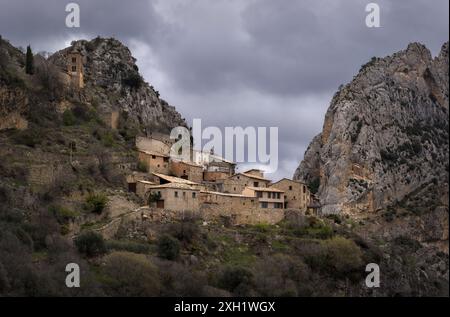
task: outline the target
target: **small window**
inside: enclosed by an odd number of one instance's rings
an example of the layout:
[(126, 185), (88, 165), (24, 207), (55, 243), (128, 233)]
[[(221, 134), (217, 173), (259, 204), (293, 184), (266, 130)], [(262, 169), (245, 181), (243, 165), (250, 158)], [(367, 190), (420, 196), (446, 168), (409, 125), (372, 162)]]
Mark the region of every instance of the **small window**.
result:
[(156, 159), (156, 156), (154, 155), (152, 155), (152, 159)]
[(261, 192), (256, 192), (256, 197), (258, 198), (262, 198), (263, 197), (263, 193)]
[(268, 208), (268, 203), (266, 202), (262, 202), (261, 204), (261, 208), (266, 209)]
[(72, 66), (72, 72), (76, 72), (76, 66)]
[(169, 162), (169, 158), (165, 157), (164, 160), (164, 162)]
[(259, 187), (259, 182), (254, 182), (254, 187)]
[(234, 191), (236, 191), (236, 187), (234, 187)]
[(177, 199), (178, 195), (178, 192), (176, 191), (175, 190), (174, 195)]
[(240, 176), (237, 176), (238, 181), (240, 178)]
[(292, 191), (293, 190), (292, 186), (289, 186), (289, 190)]
[(183, 170), (183, 174), (186, 174), (186, 170)]
[(280, 199), (281, 197), (281, 193), (277, 193), (277, 199)]
[(194, 191), (192, 194), (192, 198), (196, 199), (194, 198), (196, 198), (196, 193)]
[(76, 57), (72, 57), (72, 63), (76, 63), (77, 59), (76, 61)]
[(183, 198), (187, 197), (186, 196), (186, 192), (183, 192)]

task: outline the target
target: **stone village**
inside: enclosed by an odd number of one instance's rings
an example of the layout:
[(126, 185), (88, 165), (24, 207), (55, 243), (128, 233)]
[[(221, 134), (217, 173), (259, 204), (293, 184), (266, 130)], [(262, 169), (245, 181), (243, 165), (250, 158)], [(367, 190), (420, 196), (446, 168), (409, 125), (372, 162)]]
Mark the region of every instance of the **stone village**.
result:
[[(287, 210), (304, 214), (317, 213), (320, 206), (318, 201), (308, 188), (306, 184), (286, 178), (274, 183), (264, 177), (264, 171), (253, 169), (242, 172), (236, 172), (237, 164), (212, 153), (208, 153), (191, 149), (187, 160), (173, 159), (170, 155), (172, 146), (176, 142), (167, 135), (153, 132), (149, 137), (136, 137), (136, 146), (138, 154), (138, 163), (142, 171), (133, 171), (126, 178), (128, 191), (137, 194), (147, 205), (135, 211), (134, 219), (143, 217), (176, 218), (188, 213), (193, 213), (205, 221), (227, 220), (231, 225), (267, 223), (275, 224), (284, 219)], [(76, 88), (83, 89), (85, 85), (84, 80), (83, 55), (75, 50), (67, 55), (67, 80)], [(117, 128), (118, 112), (113, 112), (105, 119), (113, 130)]]

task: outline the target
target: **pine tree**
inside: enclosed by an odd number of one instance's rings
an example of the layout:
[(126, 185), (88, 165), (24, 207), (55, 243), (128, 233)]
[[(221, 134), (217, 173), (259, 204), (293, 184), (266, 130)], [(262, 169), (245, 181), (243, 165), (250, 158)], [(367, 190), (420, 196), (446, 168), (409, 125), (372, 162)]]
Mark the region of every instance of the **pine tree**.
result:
[(32, 75), (34, 74), (34, 59), (32, 51), (30, 46), (27, 46), (26, 57), (26, 73)]

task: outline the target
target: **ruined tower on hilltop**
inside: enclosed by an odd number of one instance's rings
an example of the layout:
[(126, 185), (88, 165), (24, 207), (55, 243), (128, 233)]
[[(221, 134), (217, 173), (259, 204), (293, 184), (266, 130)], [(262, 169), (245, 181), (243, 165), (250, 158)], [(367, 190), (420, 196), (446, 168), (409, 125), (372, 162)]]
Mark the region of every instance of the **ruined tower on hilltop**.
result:
[(68, 75), (69, 73), (71, 79), (71, 83), (76, 87), (82, 89), (80, 88), (84, 88), (84, 79), (83, 58), (83, 54), (80, 52), (74, 50), (68, 54)]

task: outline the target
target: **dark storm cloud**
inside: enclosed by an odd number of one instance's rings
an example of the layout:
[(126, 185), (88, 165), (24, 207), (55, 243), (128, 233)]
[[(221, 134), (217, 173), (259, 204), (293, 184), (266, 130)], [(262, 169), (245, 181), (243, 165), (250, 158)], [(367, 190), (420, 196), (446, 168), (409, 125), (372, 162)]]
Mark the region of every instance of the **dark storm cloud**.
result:
[[(291, 176), (312, 137), (321, 130), (325, 111), (333, 94), (339, 85), (349, 82), (363, 64), (373, 56), (385, 56), (404, 48), (412, 41), (422, 42), (436, 54), (444, 41), (448, 41), (448, 0), (372, 0), (282, 0), (159, 0), (150, 1), (89, 0), (73, 1), (49, 0), (0, 0), (0, 35), (23, 47), (29, 43), (38, 50), (51, 50), (62, 48), (72, 40), (82, 37), (113, 36), (130, 46), (146, 79), (161, 91), (162, 96), (175, 106), (187, 119), (202, 118), (205, 125), (224, 126), (278, 126), (280, 131), (280, 170), (274, 177)], [(365, 26), (365, 5), (370, 2), (377, 2), (381, 8), (381, 28), (371, 30)], [(81, 29), (69, 29), (65, 27), (65, 4), (75, 2), (81, 6)]]

